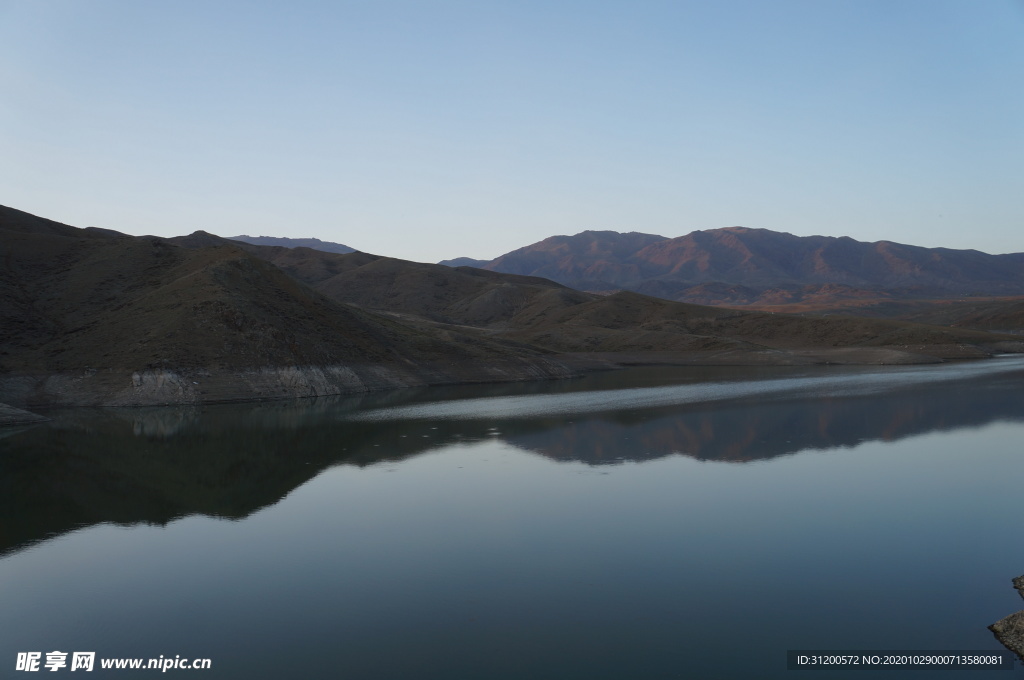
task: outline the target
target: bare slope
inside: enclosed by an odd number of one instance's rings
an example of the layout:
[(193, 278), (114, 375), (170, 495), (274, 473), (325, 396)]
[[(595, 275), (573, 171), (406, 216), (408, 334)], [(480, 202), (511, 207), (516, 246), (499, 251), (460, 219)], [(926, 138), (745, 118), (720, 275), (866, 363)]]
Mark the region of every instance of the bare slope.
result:
[(954, 327), (1004, 332), (1024, 333), (1024, 299), (1017, 298), (1004, 300), (972, 300), (952, 301), (941, 304), (937, 303), (926, 309), (901, 315), (901, 318), (927, 323), (946, 325)]
[[(163, 400), (196, 400), (336, 392), (431, 382), (530, 377), (565, 371), (529, 348), (398, 321), (332, 300), (293, 279), (271, 264), (231, 245), (188, 249), (153, 237), (136, 238), (106, 231), (77, 229), (0, 207), (0, 236), (5, 248), (0, 293), (5, 301), (0, 337), (0, 371), (5, 377), (3, 392), (15, 402), (30, 403), (78, 402), (91, 389), (99, 400), (138, 403)], [(252, 385), (238, 384), (238, 374), (259, 374)], [(45, 376), (63, 376), (57, 383)]]
[(999, 298), (971, 297), (951, 299), (900, 300), (889, 297), (866, 297), (841, 299), (809, 298), (797, 303), (752, 304), (750, 308), (765, 311), (795, 314), (799, 313), (829, 316), (838, 314), (877, 318), (884, 318), (957, 328), (1019, 334), (1024, 333), (1024, 297)]
[(714, 352), (722, 363), (746, 363), (736, 352), (763, 354), (769, 350), (779, 362), (796, 361), (796, 357), (847, 363), (904, 363), (951, 358), (968, 358), (986, 356), (1001, 349), (1013, 349), (1012, 338), (978, 331), (945, 328), (892, 320), (851, 317), (822, 317), (750, 312), (677, 303), (628, 292), (620, 292), (552, 313), (546, 319), (508, 333), (509, 337), (543, 347), (565, 352)]
[[(365, 309), (413, 316), (439, 323), (485, 327), (519, 324), (536, 314), (590, 300), (594, 297), (543, 278), (500, 273), (467, 267), (454, 267), (417, 263), (358, 252), (342, 255), (326, 253), (306, 248), (281, 248), (247, 247), (248, 251), (274, 265), (293, 278), (337, 301), (357, 305)], [(220, 238), (201, 232), (173, 240), (189, 247), (208, 247), (221, 242)]]
[(582, 290), (604, 291), (627, 287), (648, 277), (643, 268), (644, 263), (636, 258), (636, 254), (647, 247), (666, 241), (665, 237), (635, 232), (621, 233), (610, 231), (586, 231), (572, 236), (555, 236), (500, 256), (483, 267), (487, 269), (501, 272), (545, 277)]
[(695, 232), (673, 239), (644, 234), (588, 231), (572, 236), (553, 237), (502, 256), (483, 266), (489, 270), (543, 276), (580, 289), (603, 291), (624, 289), (681, 301), (723, 304), (777, 304), (802, 301), (808, 297), (820, 300), (889, 296), (903, 299), (971, 295), (1024, 295), (1024, 254), (991, 255), (977, 251), (919, 247), (884, 241), (866, 244), (847, 237), (799, 236), (762, 229), (736, 227)]

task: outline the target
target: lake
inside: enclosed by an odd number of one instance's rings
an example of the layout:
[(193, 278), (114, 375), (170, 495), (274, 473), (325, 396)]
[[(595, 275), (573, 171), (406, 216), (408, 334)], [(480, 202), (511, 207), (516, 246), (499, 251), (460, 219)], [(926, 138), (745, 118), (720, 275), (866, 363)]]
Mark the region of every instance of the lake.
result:
[(786, 671), (786, 650), (1003, 650), (986, 626), (1024, 606), (1009, 581), (1024, 572), (1020, 503), (1024, 471), (1024, 357), (909, 367), (639, 368), (557, 382), (419, 389), (342, 398), (199, 407), (59, 411), (43, 426), (0, 430), (0, 662), (13, 678), (18, 652), (96, 652), (95, 677), (152, 676), (157, 670), (101, 670), (100, 658), (209, 658), (209, 670), (167, 672), (204, 678), (762, 678), (1019, 677), (1022, 671)]

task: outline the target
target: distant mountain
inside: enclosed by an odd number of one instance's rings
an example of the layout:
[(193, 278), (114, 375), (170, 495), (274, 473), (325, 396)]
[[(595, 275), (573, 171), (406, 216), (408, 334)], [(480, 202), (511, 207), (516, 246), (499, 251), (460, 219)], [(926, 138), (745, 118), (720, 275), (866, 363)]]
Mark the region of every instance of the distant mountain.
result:
[(292, 238), (261, 236), (255, 237), (246, 235), (227, 237), (234, 241), (240, 241), (254, 245), (275, 246), (290, 248), (304, 247), (322, 251), (342, 254), (356, 251), (352, 248), (339, 243), (327, 242), (314, 238), (302, 238), (296, 239)]
[(480, 268), (490, 262), (489, 260), (483, 260), (466, 257), (454, 258), (456, 259), (444, 260), (438, 263), (438, 264), (451, 267), (457, 267), (464, 266)]
[(647, 247), (669, 240), (665, 237), (634, 232), (622, 233), (611, 231), (587, 231), (571, 236), (555, 236), (499, 257), (486, 264), (483, 268), (508, 273), (545, 277), (577, 289), (599, 291), (627, 288), (625, 284), (644, 280), (648, 276), (635, 256)]
[(889, 297), (902, 299), (978, 295), (1024, 295), (1024, 253), (991, 255), (977, 251), (919, 247), (884, 241), (865, 243), (847, 237), (799, 236), (762, 229), (733, 227), (695, 232), (673, 239), (648, 234), (587, 231), (571, 236), (556, 236), (511, 252), (484, 264), (483, 269), (527, 275), (543, 276), (581, 290), (608, 291), (624, 289), (678, 301), (720, 304), (779, 304), (794, 302)]

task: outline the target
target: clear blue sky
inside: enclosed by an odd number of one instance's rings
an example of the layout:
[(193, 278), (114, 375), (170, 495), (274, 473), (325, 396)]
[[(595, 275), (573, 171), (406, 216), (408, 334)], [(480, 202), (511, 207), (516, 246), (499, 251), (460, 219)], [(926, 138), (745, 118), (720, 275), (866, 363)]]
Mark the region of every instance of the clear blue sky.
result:
[(555, 234), (601, 229), (674, 235), (731, 225), (998, 252), (1024, 251), (1024, 4), (1019, 0), (500, 1), (202, 2), (0, 0), (0, 203), (78, 226), (101, 226), (133, 234), (179, 235), (202, 229), (225, 236), (241, 234), (322, 238), (371, 252), (422, 261), (461, 256), (489, 258)]

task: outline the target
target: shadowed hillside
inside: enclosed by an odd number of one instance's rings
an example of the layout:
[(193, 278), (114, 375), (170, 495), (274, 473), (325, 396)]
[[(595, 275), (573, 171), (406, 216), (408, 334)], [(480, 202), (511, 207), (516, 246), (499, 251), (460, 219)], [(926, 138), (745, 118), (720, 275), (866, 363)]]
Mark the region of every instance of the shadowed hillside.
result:
[(842, 315), (895, 320), (942, 326), (951, 328), (979, 330), (1020, 335), (1024, 333), (1024, 297), (972, 297), (949, 299), (917, 299), (903, 300), (890, 297), (873, 297), (836, 299), (810, 297), (800, 302), (762, 303), (750, 304), (746, 309), (778, 313), (826, 316)]
[[(439, 265), (417, 263), (358, 252), (342, 255), (330, 254), (306, 248), (282, 248), (248, 247), (248, 252), (269, 262), (293, 278), (335, 300), (356, 305), (366, 309), (414, 316), (439, 323), (487, 327), (498, 325), (520, 325), (526, 320), (553, 310), (592, 300), (595, 296), (577, 291), (543, 278), (505, 274), (467, 267), (452, 268)], [(171, 240), (187, 247), (201, 248), (220, 244), (223, 240), (203, 232)]]
[[(432, 382), (486, 379), (479, 366), (500, 367), (504, 361), (528, 370), (521, 376), (512, 371), (510, 378), (566, 373), (564, 369), (544, 361), (535, 350), (415, 324), (402, 323), (328, 298), (234, 245), (185, 248), (154, 237), (131, 237), (109, 231), (73, 228), (3, 207), (0, 211), (0, 232), (5, 248), (0, 293), (5, 301), (0, 327), (0, 365), (6, 396), (22, 403), (81, 402), (110, 401), (132, 403), (328, 393)], [(256, 387), (238, 383), (241, 371), (262, 372)], [(334, 368), (311, 375), (302, 374), (310, 366)], [(501, 380), (501, 370), (489, 377)]]
[(987, 356), (1000, 337), (979, 331), (952, 329), (892, 320), (851, 317), (820, 317), (752, 312), (677, 303), (628, 292), (621, 292), (558, 311), (528, 327), (509, 333), (510, 338), (565, 352), (585, 350), (593, 352), (738, 351), (756, 352), (763, 357), (766, 350), (787, 352), (789, 361), (800, 357), (836, 362), (901, 363), (934, 358), (970, 358)]
[(1024, 332), (1024, 300), (1019, 299), (989, 301), (985, 300), (969, 300), (932, 305), (922, 310), (901, 315), (901, 318), (926, 323), (999, 332), (1010, 332), (1019, 333)]

